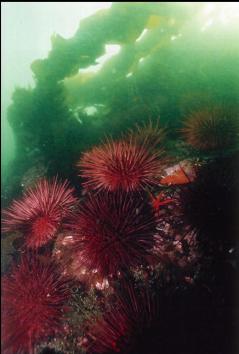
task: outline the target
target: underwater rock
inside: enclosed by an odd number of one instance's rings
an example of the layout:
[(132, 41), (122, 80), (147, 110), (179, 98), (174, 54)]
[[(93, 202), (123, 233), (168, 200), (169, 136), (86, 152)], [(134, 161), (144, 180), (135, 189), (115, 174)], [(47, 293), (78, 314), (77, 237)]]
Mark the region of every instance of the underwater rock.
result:
[(4, 274), (6, 273), (13, 261), (16, 253), (20, 251), (24, 243), (24, 241), (22, 233), (18, 232), (12, 232), (1, 238), (1, 251), (2, 249), (1, 256), (1, 273)]
[(198, 167), (194, 182), (184, 189), (181, 189), (180, 194), (181, 204), (184, 211), (184, 218), (195, 231), (198, 235), (199, 246), (205, 254), (209, 255), (215, 259), (218, 257), (226, 259), (229, 255), (228, 251), (232, 248), (235, 248), (238, 242), (238, 229), (237, 214), (239, 209), (238, 202), (239, 191), (238, 182), (238, 169), (239, 155), (236, 153), (229, 156), (219, 158), (206, 162), (200, 167)]
[(26, 171), (22, 178), (21, 183), (22, 188), (23, 186), (23, 191), (25, 191), (29, 188), (33, 187), (36, 183), (37, 181), (46, 177), (48, 168), (43, 162), (36, 162), (33, 166)]

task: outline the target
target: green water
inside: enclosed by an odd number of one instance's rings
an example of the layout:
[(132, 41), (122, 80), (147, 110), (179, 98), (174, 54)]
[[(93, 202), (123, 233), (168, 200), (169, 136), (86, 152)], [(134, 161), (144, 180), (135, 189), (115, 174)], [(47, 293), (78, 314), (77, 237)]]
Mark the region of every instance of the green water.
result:
[(43, 175), (51, 176), (57, 174), (71, 179), (75, 183), (75, 164), (81, 152), (93, 145), (99, 143), (104, 136), (118, 137), (136, 123), (159, 121), (161, 126), (169, 130), (168, 138), (169, 154), (179, 154), (178, 143), (182, 140), (179, 133), (183, 121), (191, 112), (211, 106), (223, 106), (225, 111), (233, 110), (238, 115), (239, 87), (239, 47), (238, 4), (230, 3), (135, 3), (113, 4), (109, 3), (31, 4), (3, 3), (3, 44), (2, 165), (3, 181), (8, 179), (7, 186), (10, 194), (16, 194), (20, 192), (26, 173), (34, 178)]
[[(239, 3), (151, 3), (71, 3), (4, 3), (2, 7), (2, 138), (2, 188), (1, 197), (3, 213), (2, 256), (2, 273), (4, 277), (4, 328), (3, 345), (8, 353), (84, 353), (87, 346), (90, 353), (147, 353), (234, 354), (238, 352), (235, 314), (238, 308), (237, 282), (238, 278), (238, 243), (239, 82)], [(71, 187), (60, 182), (67, 178)], [(39, 180), (36, 189), (31, 189)]]

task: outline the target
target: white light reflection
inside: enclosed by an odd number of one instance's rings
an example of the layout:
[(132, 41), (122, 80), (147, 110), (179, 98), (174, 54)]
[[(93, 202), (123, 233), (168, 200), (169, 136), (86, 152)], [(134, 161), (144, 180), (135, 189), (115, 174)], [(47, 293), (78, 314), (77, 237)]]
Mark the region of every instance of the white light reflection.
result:
[(227, 25), (231, 22), (237, 19), (238, 19), (239, 22), (239, 3), (229, 2), (224, 2), (220, 3), (220, 2), (215, 3), (209, 2), (211, 3), (205, 3), (205, 6), (203, 10), (202, 9), (202, 14), (204, 23), (202, 27), (201, 26), (201, 31), (204, 32), (205, 31), (214, 24)]
[(105, 45), (105, 54), (97, 59), (97, 63), (96, 65), (92, 65), (84, 69), (80, 69), (79, 72), (82, 73), (88, 73), (86, 72), (94, 73), (98, 72), (109, 59), (118, 54), (122, 46), (114, 44), (116, 45)]

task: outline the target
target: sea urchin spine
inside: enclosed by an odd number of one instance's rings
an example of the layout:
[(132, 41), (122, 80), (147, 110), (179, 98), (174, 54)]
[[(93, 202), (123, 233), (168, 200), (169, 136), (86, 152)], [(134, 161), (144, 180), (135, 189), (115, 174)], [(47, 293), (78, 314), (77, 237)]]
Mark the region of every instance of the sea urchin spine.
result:
[(42, 339), (54, 334), (61, 329), (61, 322), (63, 314), (63, 307), (70, 295), (70, 282), (62, 276), (61, 272), (55, 264), (49, 261), (44, 262), (35, 256), (25, 255), (22, 259), (20, 265), (14, 267), (10, 275), (4, 276), (2, 284), (3, 292), (3, 343), (4, 353), (32, 353), (35, 343)]
[(136, 191), (144, 189), (145, 187), (154, 185), (158, 183), (160, 178), (160, 174), (162, 169), (162, 158), (163, 154), (161, 150), (152, 152), (148, 147), (138, 144), (132, 139), (129, 141), (108, 142), (101, 146), (93, 148), (91, 151), (84, 153), (78, 165), (81, 170), (81, 176), (85, 179), (84, 186), (89, 189), (96, 190), (116, 191), (120, 189), (124, 191)]
[(7, 232), (14, 231), (22, 231), (26, 237), (26, 247), (36, 249), (47, 243), (56, 233), (63, 219), (69, 215), (77, 199), (73, 196), (74, 189), (70, 188), (67, 181), (59, 182), (56, 177), (51, 183), (45, 179), (38, 182), (35, 188), (29, 188), (24, 194), (21, 200), (15, 200), (9, 208), (3, 212), (3, 231)]
[(153, 246), (154, 242), (155, 222), (154, 213), (149, 203), (147, 203), (137, 195), (133, 193), (116, 192), (114, 193), (99, 193), (96, 195), (90, 195), (85, 202), (81, 204), (79, 212), (74, 218), (69, 226), (70, 226), (75, 242), (73, 246), (79, 260), (79, 264), (90, 270), (97, 269), (101, 275), (105, 276), (112, 275), (116, 275), (121, 269), (143, 263), (147, 255)]
[(225, 108), (219, 107), (209, 107), (209, 108), (198, 111), (193, 112), (184, 122), (184, 127), (182, 130), (183, 135), (187, 144), (191, 145), (193, 148), (204, 151), (205, 150), (218, 150), (230, 147), (234, 147), (238, 145), (239, 128), (238, 119), (238, 113), (230, 111), (225, 110)]

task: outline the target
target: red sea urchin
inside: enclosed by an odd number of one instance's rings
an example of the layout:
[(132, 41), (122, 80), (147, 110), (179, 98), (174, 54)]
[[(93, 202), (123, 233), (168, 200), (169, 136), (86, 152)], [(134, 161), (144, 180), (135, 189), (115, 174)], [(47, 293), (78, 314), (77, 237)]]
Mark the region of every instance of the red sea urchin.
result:
[(76, 253), (79, 260), (79, 266), (84, 266), (90, 270), (96, 269), (102, 276), (116, 275), (121, 269), (143, 263), (149, 251), (153, 246), (154, 242), (154, 234), (156, 225), (152, 208), (137, 195), (131, 193), (121, 192), (98, 193), (96, 196), (90, 194), (89, 197), (80, 207), (79, 213), (74, 218), (69, 226), (73, 232), (75, 241), (73, 248)]
[[(118, 352), (123, 353), (139, 353), (139, 350), (133, 350), (137, 345), (140, 338), (145, 336), (145, 333), (148, 329), (152, 331), (154, 325), (158, 323), (159, 307), (159, 296), (160, 292), (156, 292), (148, 285), (136, 288), (131, 282), (123, 282), (118, 284), (118, 288), (110, 307), (102, 316), (94, 321), (89, 321), (88, 342), (88, 349), (89, 353), (97, 353), (101, 354)], [(134, 278), (128, 280), (134, 281)], [(155, 288), (159, 288), (158, 284)], [(151, 353), (150, 349), (147, 353)]]
[(44, 262), (34, 255), (31, 259), (29, 255), (25, 255), (22, 259), (20, 265), (14, 267), (10, 275), (4, 276), (2, 284), (3, 296), (2, 304), (3, 306), (3, 345), (4, 353), (10, 354), (15, 353), (33, 353), (34, 345), (41, 339), (55, 334), (62, 329), (61, 322), (63, 314), (63, 307), (70, 295), (70, 283), (67, 279), (63, 277), (56, 265), (50, 261)]
[(129, 130), (125, 137), (127, 140), (134, 139), (134, 141), (138, 144), (136, 145), (141, 145), (150, 149), (151, 151), (152, 149), (156, 150), (162, 147), (162, 142), (164, 142), (166, 135), (166, 129), (160, 127), (159, 120), (154, 123), (150, 120), (150, 121), (140, 126), (140, 125), (136, 124), (134, 128)]
[(80, 175), (86, 180), (83, 184), (87, 189), (114, 191), (121, 189), (125, 191), (135, 191), (158, 183), (160, 178), (160, 173), (162, 168), (161, 161), (163, 154), (161, 150), (152, 152), (147, 146), (147, 148), (143, 145), (137, 144), (135, 140), (131, 139), (130, 141), (124, 141), (122, 140), (117, 142), (109, 141), (101, 146), (93, 148), (91, 151), (84, 153), (78, 165), (82, 171)]
[(218, 150), (228, 148), (232, 148), (238, 145), (239, 135), (238, 112), (233, 112), (233, 110), (229, 110), (229, 111), (222, 107), (210, 107), (205, 109), (193, 112), (184, 122), (184, 127), (182, 131), (186, 143), (190, 145), (194, 148), (200, 150)]
[(70, 188), (67, 181), (59, 182), (56, 177), (52, 182), (45, 180), (46, 179), (39, 181), (35, 187), (27, 189), (20, 201), (13, 201), (12, 205), (7, 210), (3, 211), (3, 231), (7, 232), (12, 231), (22, 231), (26, 237), (25, 243), (27, 247), (35, 249), (47, 243), (55, 234), (58, 229), (63, 218), (69, 215), (77, 199), (73, 195), (74, 189)]

